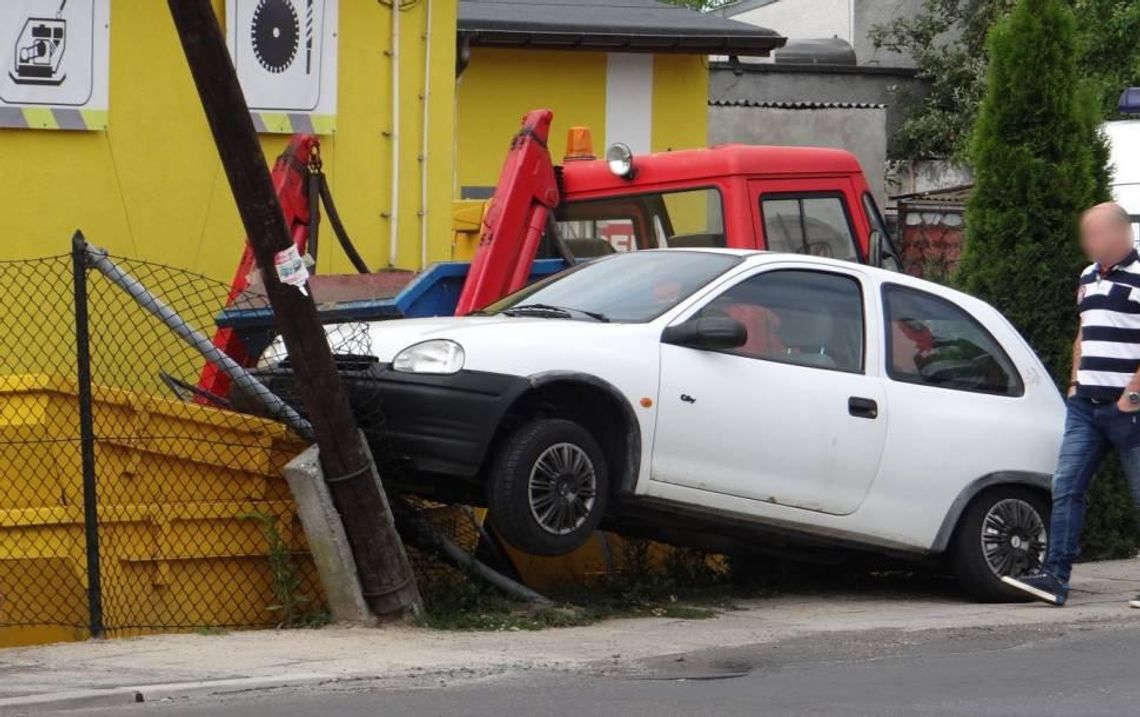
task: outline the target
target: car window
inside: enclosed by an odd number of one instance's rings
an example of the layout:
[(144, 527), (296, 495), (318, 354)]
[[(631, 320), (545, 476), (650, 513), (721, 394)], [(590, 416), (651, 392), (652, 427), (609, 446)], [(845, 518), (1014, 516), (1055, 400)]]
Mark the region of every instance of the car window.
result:
[(567, 203), (555, 210), (559, 234), (575, 257), (585, 258), (652, 248), (717, 248), (726, 246), (721, 194), (715, 187), (689, 190), (617, 196), (610, 198)]
[(852, 229), (841, 195), (809, 196), (766, 195), (761, 198), (761, 207), (768, 250), (774, 251), (806, 254), (848, 260), (859, 260)]
[(743, 259), (735, 254), (692, 251), (658, 251), (620, 254), (581, 264), (524, 288), (484, 309), (483, 313), (496, 314), (507, 313), (525, 306), (541, 305), (571, 309), (578, 313), (591, 312), (609, 321), (630, 323), (649, 321), (667, 311), (721, 274), (738, 264)]
[(819, 271), (797, 270), (776, 270), (756, 275), (730, 288), (701, 310), (700, 316), (728, 316), (742, 323), (747, 331), (747, 343), (731, 352), (742, 356), (822, 368), (859, 372), (863, 370), (864, 320), (862, 294), (858, 280), (846, 275)]
[(884, 285), (888, 375), (894, 380), (945, 388), (1008, 395), (1021, 395), (1023, 388), (1021, 379), (1009, 357), (989, 332), (966, 311), (949, 301), (919, 290), (893, 285)]

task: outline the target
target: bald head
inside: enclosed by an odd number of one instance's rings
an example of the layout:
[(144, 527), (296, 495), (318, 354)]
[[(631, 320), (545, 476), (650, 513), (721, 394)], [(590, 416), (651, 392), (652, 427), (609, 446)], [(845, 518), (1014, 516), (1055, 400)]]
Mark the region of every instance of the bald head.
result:
[(1131, 217), (1125, 209), (1115, 202), (1105, 202), (1094, 206), (1082, 213), (1079, 224), (1082, 247), (1088, 258), (1103, 267), (1111, 266), (1123, 260), (1133, 249), (1133, 239)]

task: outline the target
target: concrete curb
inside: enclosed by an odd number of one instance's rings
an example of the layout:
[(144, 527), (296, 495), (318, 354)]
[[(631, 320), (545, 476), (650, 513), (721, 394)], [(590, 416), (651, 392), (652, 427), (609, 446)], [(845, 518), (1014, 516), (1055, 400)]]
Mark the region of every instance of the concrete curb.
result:
[(78, 690), (70, 690), (0, 699), (0, 717), (52, 711), (106, 708), (176, 699), (316, 684), (342, 680), (344, 675), (317, 673), (296, 673), (271, 677), (235, 678)]

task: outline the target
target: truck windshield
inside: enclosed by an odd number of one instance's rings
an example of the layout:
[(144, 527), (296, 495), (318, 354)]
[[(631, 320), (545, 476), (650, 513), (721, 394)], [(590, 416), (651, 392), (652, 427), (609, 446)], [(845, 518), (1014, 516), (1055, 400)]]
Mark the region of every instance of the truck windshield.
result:
[[(574, 256), (584, 258), (656, 248), (724, 248), (726, 244), (721, 193), (715, 187), (616, 195), (600, 199), (572, 201), (557, 207), (556, 218), (559, 235)], [(546, 256), (556, 256), (551, 245)]]
[(489, 306), (480, 313), (570, 318), (588, 317), (594, 320), (633, 323), (650, 321), (673, 307), (716, 277), (740, 262), (742, 257), (729, 254), (675, 250), (614, 255), (580, 265), (529, 286)]

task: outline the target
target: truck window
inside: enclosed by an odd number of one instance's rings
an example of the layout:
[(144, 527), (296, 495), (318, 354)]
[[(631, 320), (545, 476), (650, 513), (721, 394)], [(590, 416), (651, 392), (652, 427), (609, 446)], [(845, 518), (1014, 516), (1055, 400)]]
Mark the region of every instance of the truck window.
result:
[(584, 258), (654, 248), (726, 247), (721, 195), (716, 188), (701, 189), (617, 196), (610, 198), (567, 203), (555, 210), (559, 233), (575, 257)]
[(766, 195), (761, 197), (761, 208), (768, 250), (773, 251), (799, 253), (857, 261), (859, 256), (849, 218), (841, 195), (816, 195), (806, 196)]

